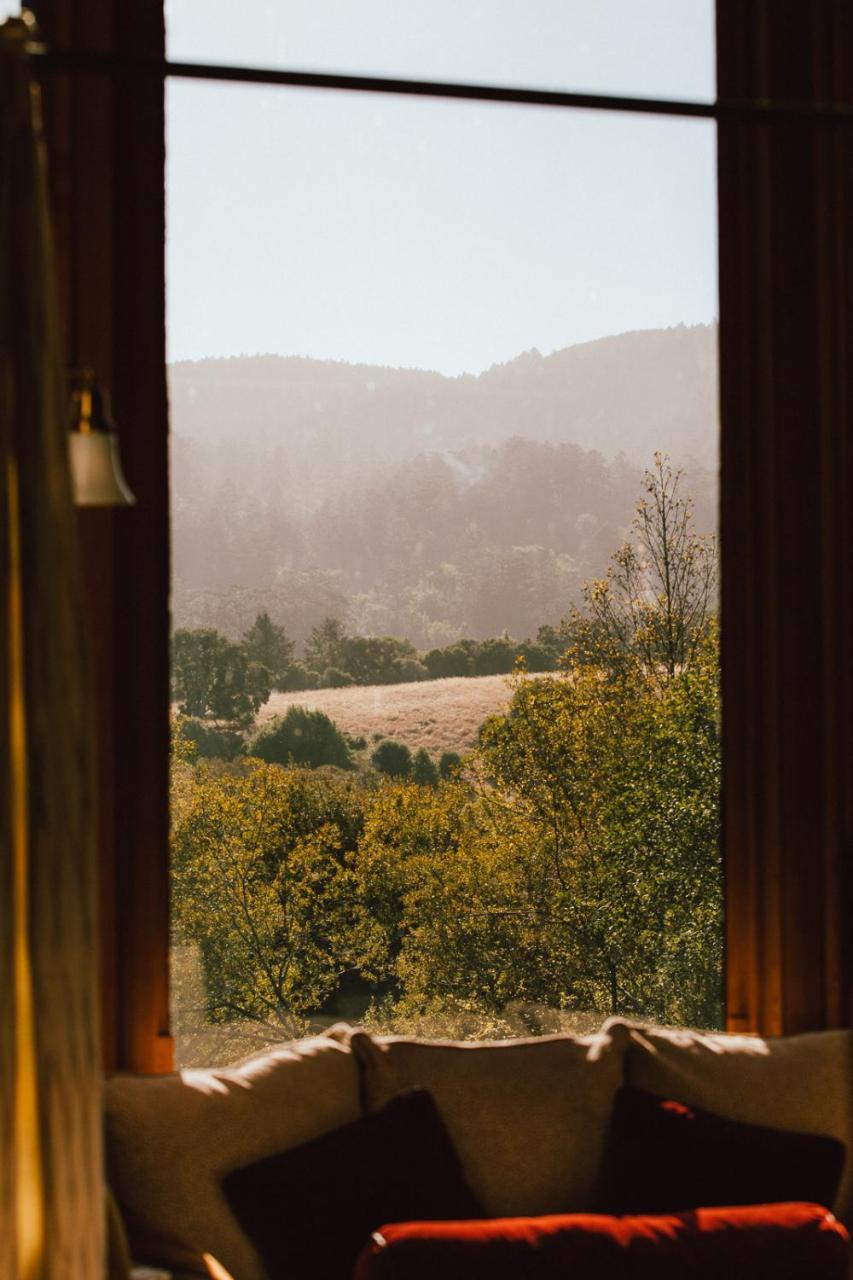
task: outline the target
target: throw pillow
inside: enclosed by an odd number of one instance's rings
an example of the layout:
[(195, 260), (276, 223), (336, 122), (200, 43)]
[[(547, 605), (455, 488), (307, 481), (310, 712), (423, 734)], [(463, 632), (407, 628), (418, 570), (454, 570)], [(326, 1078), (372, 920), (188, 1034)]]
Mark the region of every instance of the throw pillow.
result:
[(847, 1150), (845, 1170), (835, 1203), (831, 1207), (850, 1230), (853, 1224), (853, 1030), (828, 1031), (762, 1039), (754, 1036), (660, 1029), (613, 1018), (603, 1028), (625, 1048), (625, 1083), (665, 1098), (674, 1098), (733, 1120), (782, 1130), (829, 1135), (844, 1143)]
[(845, 1158), (844, 1144), (829, 1136), (794, 1133), (727, 1120), (707, 1111), (626, 1086), (617, 1096), (607, 1151), (602, 1208), (611, 1214), (656, 1214), (704, 1207), (766, 1204), (774, 1202), (806, 1201), (830, 1207), (837, 1193)]
[(218, 1071), (187, 1070), (170, 1076), (115, 1075), (105, 1082), (107, 1160), (110, 1183), (125, 1220), (133, 1259), (182, 1274), (211, 1275), (204, 1254), (210, 1254), (238, 1280), (265, 1280), (262, 1262), (228, 1207), (220, 1183), (226, 1172), (309, 1139), (359, 1116), (358, 1073), (352, 1054), (342, 1045), (323, 1037), (282, 1046), (237, 1068)]
[(222, 1186), (231, 1207), (264, 1261), (270, 1280), (349, 1280), (358, 1254), (373, 1231), (386, 1221), (408, 1221), (415, 1218), (464, 1219), (482, 1218), (482, 1210), (466, 1182), (456, 1152), (431, 1096), (425, 1090), (411, 1090), (392, 1100), (377, 1113), (359, 1119), (300, 1146), (226, 1175)]
[(846, 1280), (848, 1234), (827, 1210), (811, 1204), (701, 1210), (683, 1215), (616, 1218), (589, 1214), (456, 1224), (439, 1222), (399, 1224), (383, 1227), (359, 1258), (354, 1280), (506, 1280), (547, 1280), (554, 1277), (596, 1277), (600, 1280), (718, 1280), (722, 1277), (747, 1277), (758, 1280)]
[(347, 1038), (362, 1066), (365, 1105), (369, 1110), (380, 1106), (402, 1089), (421, 1085), (434, 1097), (459, 1155), (469, 1183), (490, 1217), (592, 1210), (597, 1207), (605, 1140), (616, 1092), (623, 1082), (623, 1047), (605, 1033), (584, 1038), (562, 1035), (502, 1042), (463, 1043), (390, 1037), (374, 1038), (363, 1032), (349, 1032)]

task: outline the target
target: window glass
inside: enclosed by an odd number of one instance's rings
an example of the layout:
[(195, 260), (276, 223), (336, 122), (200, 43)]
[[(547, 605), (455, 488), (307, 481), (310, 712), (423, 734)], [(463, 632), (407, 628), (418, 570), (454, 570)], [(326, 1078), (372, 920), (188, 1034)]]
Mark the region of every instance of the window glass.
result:
[(253, 0), (237, 7), (229, 0), (167, 0), (168, 45), (171, 58), (379, 75), (711, 100), (714, 92), (713, 0), (527, 0), (406, 0), (288, 0), (288, 4)]
[(720, 1026), (722, 926), (718, 823), (719, 761), (714, 527), (717, 471), (715, 145), (713, 126), (695, 121), (174, 82), (168, 97), (168, 311), (172, 433), (173, 611), (173, 1000), (178, 1063), (221, 1062), (344, 1018), (382, 1029), (462, 1038), (592, 1028), (613, 1012), (704, 1026)]

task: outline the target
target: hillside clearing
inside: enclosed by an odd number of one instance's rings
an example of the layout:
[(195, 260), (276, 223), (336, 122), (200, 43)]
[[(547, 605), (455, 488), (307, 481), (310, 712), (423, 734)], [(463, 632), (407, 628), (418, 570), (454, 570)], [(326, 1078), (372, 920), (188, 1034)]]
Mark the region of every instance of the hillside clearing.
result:
[(504, 709), (512, 696), (508, 675), (456, 677), (406, 684), (328, 689), (273, 694), (258, 715), (258, 723), (263, 724), (273, 716), (282, 715), (293, 705), (324, 712), (345, 732), (354, 736), (363, 735), (370, 743), (371, 735), (378, 734), (401, 741), (414, 750), (423, 746), (433, 756), (445, 751), (466, 752), (474, 746), (479, 727), (487, 717)]

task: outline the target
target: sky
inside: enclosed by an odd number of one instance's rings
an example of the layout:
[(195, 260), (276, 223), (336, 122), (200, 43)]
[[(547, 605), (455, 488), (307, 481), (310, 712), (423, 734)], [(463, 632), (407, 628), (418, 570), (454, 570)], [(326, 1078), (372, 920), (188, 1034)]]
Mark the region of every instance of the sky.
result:
[[(715, 135), (710, 123), (503, 105), (414, 101), (394, 97), (171, 81), (167, 101), (167, 323), (170, 360), (269, 352), (473, 374), (536, 346), (542, 353), (625, 330), (710, 321), (717, 315)], [(313, 0), (242, 0), (166, 0), (169, 54), (179, 59), (464, 80), (708, 100), (714, 95), (713, 0)]]

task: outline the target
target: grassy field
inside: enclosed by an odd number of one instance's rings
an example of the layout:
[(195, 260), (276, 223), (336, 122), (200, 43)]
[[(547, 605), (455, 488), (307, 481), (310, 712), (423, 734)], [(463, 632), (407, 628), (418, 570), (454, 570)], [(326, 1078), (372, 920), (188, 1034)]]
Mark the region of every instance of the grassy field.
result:
[(479, 727), (488, 716), (502, 710), (509, 701), (510, 693), (507, 675), (447, 678), (425, 682), (380, 686), (356, 687), (273, 694), (259, 713), (258, 722), (263, 723), (271, 717), (284, 714), (292, 704), (323, 711), (346, 733), (368, 738), (376, 733), (403, 742), (413, 750), (424, 746), (433, 757), (444, 751), (466, 752), (474, 745)]

